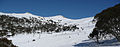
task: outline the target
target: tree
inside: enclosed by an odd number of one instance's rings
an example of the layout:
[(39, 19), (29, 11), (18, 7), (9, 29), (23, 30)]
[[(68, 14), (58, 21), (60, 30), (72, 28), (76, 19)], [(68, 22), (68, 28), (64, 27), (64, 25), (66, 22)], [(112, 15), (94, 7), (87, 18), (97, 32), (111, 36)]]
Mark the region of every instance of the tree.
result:
[[(106, 38), (108, 34), (109, 35), (115, 36), (115, 37), (120, 43), (120, 4), (118, 4), (113, 7), (111, 7), (102, 11), (101, 13), (96, 14), (96, 16), (95, 16), (93, 21), (97, 21), (94, 29), (93, 28), (93, 32), (89, 35), (89, 38), (96, 38), (97, 40), (104, 38)], [(97, 33), (96, 34), (96, 32), (97, 32)], [(100, 41), (98, 41), (98, 42), (99, 42)]]

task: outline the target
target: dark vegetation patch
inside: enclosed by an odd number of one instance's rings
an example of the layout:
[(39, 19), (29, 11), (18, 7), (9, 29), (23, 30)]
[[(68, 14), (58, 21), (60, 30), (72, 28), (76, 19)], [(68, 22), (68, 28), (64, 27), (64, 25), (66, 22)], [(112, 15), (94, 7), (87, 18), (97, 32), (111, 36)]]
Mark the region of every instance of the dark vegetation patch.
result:
[[(80, 29), (75, 25), (67, 25), (69, 26), (60, 25), (59, 23), (52, 20), (48, 20), (45, 22), (46, 21), (42, 21), (42, 19), (38, 19), (33, 17), (28, 18), (22, 17), (24, 18), (19, 18), (6, 15), (0, 15), (0, 25), (1, 31), (0, 29), (0, 34), (1, 38), (3, 36), (13, 36), (17, 34), (24, 33), (36, 33), (36, 30), (40, 30), (42, 32), (54, 32), (69, 31), (73, 31), (77, 29)], [(10, 34), (12, 35), (7, 35)]]
[(96, 14), (96, 16), (95, 16), (93, 21), (96, 21), (96, 24), (94, 30), (93, 28), (93, 32), (89, 35), (89, 39), (90, 38), (97, 40), (98, 44), (100, 39), (101, 41), (101, 39), (113, 36), (120, 42), (120, 4), (118, 4), (113, 7), (111, 7), (102, 11), (101, 13)]
[(12, 40), (8, 40), (7, 38), (0, 38), (0, 47), (18, 47), (12, 44)]

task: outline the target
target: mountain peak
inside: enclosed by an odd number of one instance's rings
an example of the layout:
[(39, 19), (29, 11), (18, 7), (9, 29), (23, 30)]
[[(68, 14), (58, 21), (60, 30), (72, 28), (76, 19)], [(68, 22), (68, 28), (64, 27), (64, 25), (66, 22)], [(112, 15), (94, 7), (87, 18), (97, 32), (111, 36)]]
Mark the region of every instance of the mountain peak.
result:
[(62, 15), (57, 15), (55, 16), (52, 17), (61, 18), (66, 18)]
[(27, 13), (23, 13), (29, 15), (34, 15), (32, 13), (26, 12)]

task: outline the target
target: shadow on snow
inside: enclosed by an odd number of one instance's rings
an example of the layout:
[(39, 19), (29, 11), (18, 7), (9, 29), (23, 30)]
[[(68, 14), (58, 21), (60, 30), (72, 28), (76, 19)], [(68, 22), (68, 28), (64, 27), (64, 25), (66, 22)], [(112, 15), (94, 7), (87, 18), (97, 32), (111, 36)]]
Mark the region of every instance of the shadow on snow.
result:
[[(100, 44), (95, 43), (97, 42), (90, 42), (80, 43), (72, 46), (77, 47), (99, 47), (104, 46), (102, 47), (111, 46), (120, 46), (120, 42), (118, 42), (115, 38), (110, 40), (105, 40), (100, 43)], [(85, 40), (83, 41), (87, 41), (89, 40)]]

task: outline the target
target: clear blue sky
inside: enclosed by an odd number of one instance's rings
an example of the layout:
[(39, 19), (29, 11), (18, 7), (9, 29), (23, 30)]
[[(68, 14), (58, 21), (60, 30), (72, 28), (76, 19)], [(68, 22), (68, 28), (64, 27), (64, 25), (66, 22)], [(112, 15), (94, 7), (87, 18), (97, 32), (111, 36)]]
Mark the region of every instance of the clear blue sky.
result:
[(96, 14), (102, 11), (102, 10), (115, 5), (119, 3), (120, 3), (120, 0), (0, 0), (0, 12), (11, 13), (22, 13), (29, 12), (33, 14), (46, 17), (47, 16), (54, 16), (58, 14), (61, 14), (65, 17), (73, 19), (77, 19), (87, 17), (95, 16), (95, 14)]

